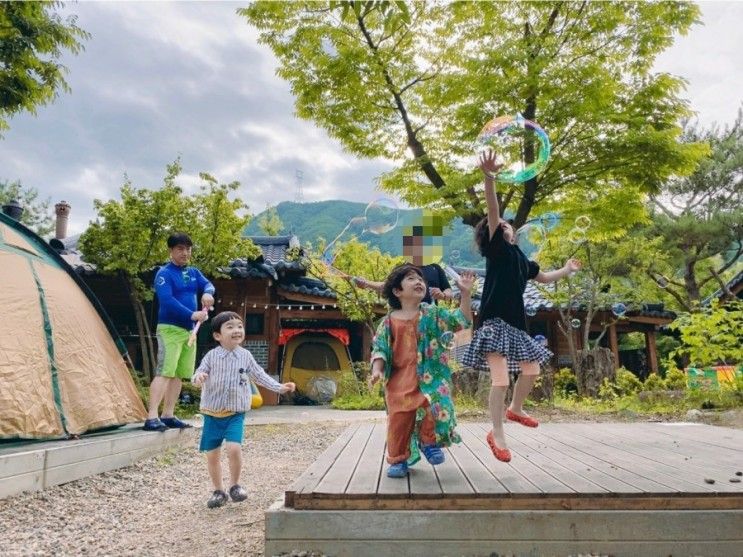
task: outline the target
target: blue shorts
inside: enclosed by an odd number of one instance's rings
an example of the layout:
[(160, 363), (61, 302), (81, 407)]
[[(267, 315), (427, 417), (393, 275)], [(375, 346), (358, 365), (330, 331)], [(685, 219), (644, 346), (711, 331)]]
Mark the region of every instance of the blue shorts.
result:
[(199, 449), (202, 452), (214, 450), (221, 446), (223, 441), (232, 442), (241, 444), (243, 440), (244, 422), (245, 413), (241, 412), (225, 417), (216, 417), (204, 414), (204, 419)]

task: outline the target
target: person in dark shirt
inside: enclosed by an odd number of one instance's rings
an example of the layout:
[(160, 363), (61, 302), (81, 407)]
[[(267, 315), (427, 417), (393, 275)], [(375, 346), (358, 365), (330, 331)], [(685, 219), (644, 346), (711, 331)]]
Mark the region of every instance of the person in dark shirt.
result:
[[(436, 263), (425, 264), (424, 247), (425, 240), (422, 226), (416, 226), (412, 228), (412, 234), (403, 236), (403, 254), (411, 263), (419, 268), (427, 285), (427, 291), (421, 303), (435, 304), (440, 300), (452, 300), (454, 296), (451, 286), (442, 267)], [(360, 277), (353, 277), (354, 283), (361, 288), (366, 288), (381, 293), (384, 283), (366, 280)]]
[[(480, 157), (480, 167), (485, 176), (485, 190), (488, 213), (475, 228), (475, 239), (481, 253), (486, 258), (486, 274), (478, 319), (472, 341), (463, 358), (464, 365), (477, 369), (490, 371), (491, 381), (489, 404), (493, 430), (487, 434), (487, 442), (497, 459), (508, 463), (512, 453), (507, 449), (503, 426), (504, 418), (532, 427), (538, 427), (538, 421), (524, 413), (523, 404), (538, 377), (540, 365), (553, 357), (551, 352), (527, 334), (523, 296), (527, 281), (532, 279), (545, 284), (556, 281), (580, 269), (581, 263), (572, 258), (559, 270), (543, 272), (537, 263), (529, 260), (515, 243), (515, 232), (511, 224), (501, 218), (493, 177), (500, 168), (492, 151)], [(509, 408), (505, 409), (505, 394), (510, 382), (509, 370), (518, 376)]]

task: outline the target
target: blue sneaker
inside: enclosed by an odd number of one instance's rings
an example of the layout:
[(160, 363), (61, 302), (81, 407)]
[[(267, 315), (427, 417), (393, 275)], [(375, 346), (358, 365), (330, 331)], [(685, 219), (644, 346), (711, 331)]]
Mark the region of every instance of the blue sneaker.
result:
[(407, 462), (404, 461), (402, 462), (390, 465), (387, 471), (387, 476), (391, 478), (403, 478), (407, 476), (408, 472), (408, 467)]
[(190, 428), (194, 427), (190, 424), (183, 422), (176, 417), (171, 417), (169, 418), (161, 418), (161, 422), (168, 428), (175, 429), (182, 429)]
[(441, 448), (434, 444), (435, 445), (431, 445), (421, 446), (421, 450), (429, 464), (433, 465), (437, 465), (442, 464), (445, 460), (445, 454)]
[(154, 431), (163, 432), (167, 430), (169, 427), (157, 418), (153, 419), (148, 419), (145, 421), (142, 429), (145, 431)]

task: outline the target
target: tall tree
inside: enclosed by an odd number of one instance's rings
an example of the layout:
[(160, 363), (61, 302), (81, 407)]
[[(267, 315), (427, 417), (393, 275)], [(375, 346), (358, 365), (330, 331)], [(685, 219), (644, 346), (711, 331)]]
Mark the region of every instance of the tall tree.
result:
[(707, 142), (710, 147), (709, 155), (703, 158), (692, 175), (666, 181), (659, 193), (651, 198), (655, 211), (650, 234), (662, 238), (667, 257), (648, 267), (648, 272), (666, 292), (676, 300), (681, 308), (687, 311), (698, 311), (701, 299), (719, 286), (724, 286), (724, 273), (729, 270), (733, 271), (743, 255), (743, 110), (739, 110), (733, 125), (722, 127), (715, 125), (706, 129), (691, 121), (685, 125), (684, 140), (690, 143)]
[(241, 232), (250, 217), (236, 214), (245, 208), (241, 202), (229, 200), (229, 194), (240, 186), (237, 181), (223, 186), (208, 174), (200, 175), (206, 183), (198, 194), (187, 196), (176, 182), (182, 170), (180, 160), (168, 165), (162, 187), (155, 189), (137, 188), (127, 179), (120, 190), (121, 200), (94, 200), (97, 218), (82, 235), (78, 244), (86, 261), (95, 264), (100, 273), (119, 275), (126, 284), (135, 314), (144, 366), (143, 372), (151, 378), (154, 367), (155, 350), (151, 340), (151, 333), (143, 303), (153, 297), (152, 287), (141, 279), (144, 274), (168, 260), (167, 237), (172, 231), (184, 231), (190, 234), (195, 243), (194, 261), (206, 274), (214, 274), (233, 257), (256, 255), (257, 248), (250, 241), (241, 239)]
[(20, 181), (11, 182), (7, 181), (0, 181), (0, 205), (4, 205), (11, 201), (15, 200), (22, 206), (24, 210), (21, 218), (21, 222), (33, 230), (40, 236), (44, 237), (51, 233), (54, 229), (54, 222), (51, 215), (50, 207), (51, 199), (39, 199), (39, 194), (37, 189), (32, 187), (24, 187)]
[(266, 209), (258, 219), (258, 225), (263, 233), (268, 236), (276, 236), (284, 229), (284, 225), (279, 216), (275, 206), (267, 205)]
[(37, 107), (52, 102), (61, 90), (70, 91), (65, 76), (67, 69), (59, 61), (64, 50), (77, 54), (83, 49), (81, 41), (89, 38), (89, 34), (77, 26), (77, 17), (72, 15), (64, 19), (54, 11), (63, 4), (57, 1), (29, 1), (25, 2), (1, 1), (0, 6), (0, 133), (8, 127), (7, 120), (17, 113), (27, 111), (35, 114)]
[[(525, 222), (535, 206), (568, 198), (590, 203), (592, 199), (631, 186), (652, 193), (670, 174), (690, 172), (702, 151), (699, 145), (678, 143), (678, 120), (689, 113), (686, 103), (679, 96), (684, 87), (681, 78), (650, 72), (655, 57), (672, 43), (675, 33), (685, 33), (698, 17), (699, 9), (689, 2), (644, 3), (640, 2), (256, 2), (239, 12), (260, 30), (260, 40), (270, 46), (280, 61), (278, 74), (292, 84), (298, 116), (315, 121), (353, 153), (365, 157), (383, 156), (400, 162), (398, 168), (383, 178), (382, 185), (415, 206), (428, 205), (460, 215), (471, 225), (485, 212), (477, 172), (473, 172), (472, 142), (484, 123), (495, 114), (521, 114), (540, 123), (550, 132), (554, 154), (546, 170), (531, 181), (502, 191), (501, 210), (513, 209), (517, 226)], [(534, 161), (535, 146), (526, 144), (524, 157), (526, 163)]]

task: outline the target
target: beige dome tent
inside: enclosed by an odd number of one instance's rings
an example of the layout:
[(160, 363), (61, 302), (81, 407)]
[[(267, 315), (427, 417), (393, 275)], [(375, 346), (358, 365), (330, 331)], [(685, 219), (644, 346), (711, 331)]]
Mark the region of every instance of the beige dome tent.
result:
[(99, 302), (66, 262), (37, 235), (5, 214), (0, 213), (0, 288), (2, 302), (0, 320), (0, 439), (16, 438), (29, 439), (64, 437), (89, 431), (144, 420), (146, 413), (124, 359), (125, 349)]

